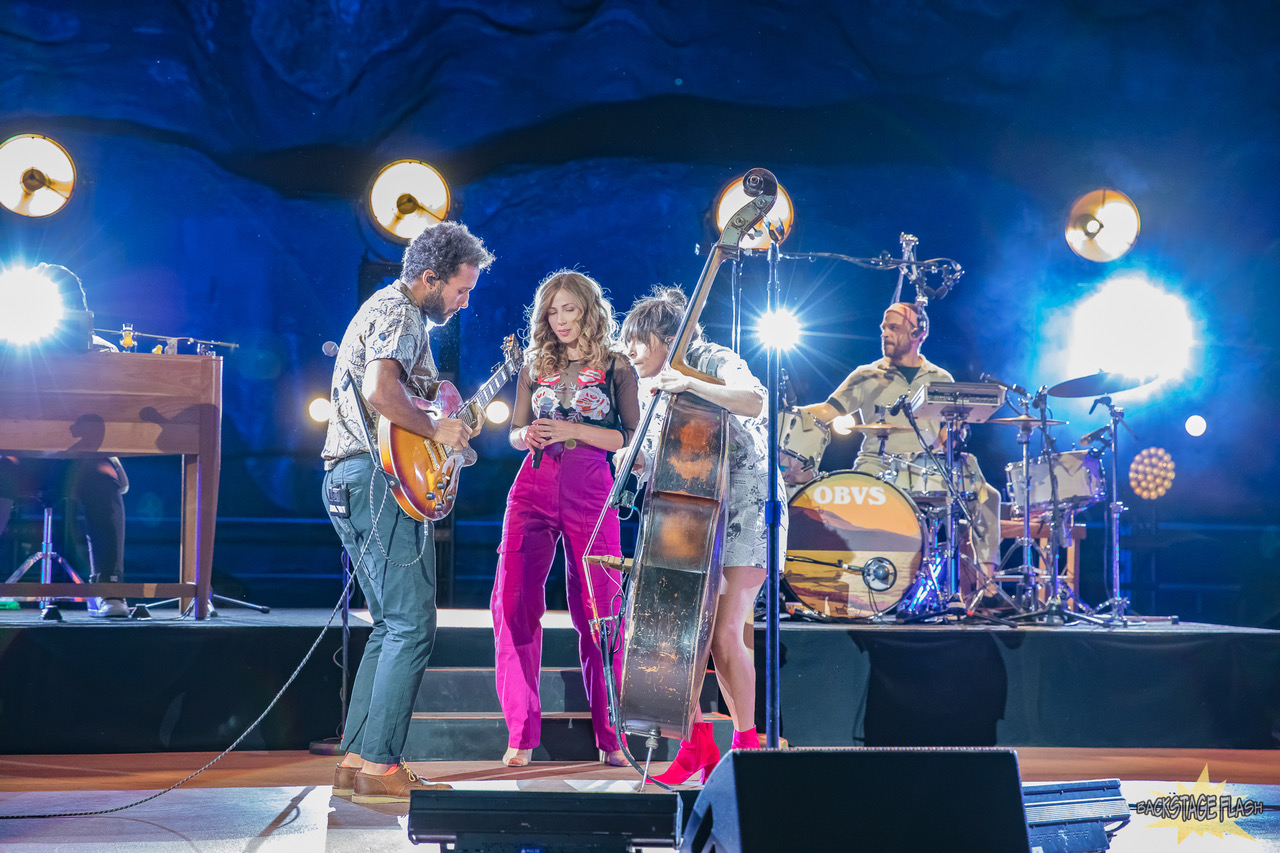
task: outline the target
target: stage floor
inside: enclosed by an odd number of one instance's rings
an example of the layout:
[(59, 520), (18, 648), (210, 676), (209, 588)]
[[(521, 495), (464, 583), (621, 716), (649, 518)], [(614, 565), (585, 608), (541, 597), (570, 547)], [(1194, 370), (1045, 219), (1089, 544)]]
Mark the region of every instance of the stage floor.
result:
[[(334, 758), (301, 752), (234, 752), (180, 788), (141, 805), (100, 816), (13, 820), (0, 820), (0, 844), (7, 853), (45, 853), (52, 848), (123, 853), (144, 849), (150, 853), (292, 850), (360, 851), (433, 850), (433, 845), (412, 846), (406, 832), (407, 806), (362, 806), (330, 795)], [(1017, 750), (1023, 782), (1118, 778), (1129, 804), (1194, 787), (1205, 767), (1216, 792), (1280, 807), (1280, 765), (1273, 752), (1250, 750), (1126, 750), (1027, 748)], [(159, 753), (150, 755), (0, 756), (0, 816), (115, 810), (170, 786), (206, 764), (215, 755), (202, 753)], [(417, 762), (413, 767), (426, 777), (477, 790), (609, 791), (628, 788), (638, 779), (633, 770), (590, 763), (541, 762), (514, 770), (494, 762)], [(1234, 830), (1219, 836), (1217, 824), (1206, 824), (1213, 832), (1191, 832), (1179, 841), (1179, 827), (1138, 814), (1112, 839), (1111, 850), (1123, 853), (1159, 850), (1276, 852), (1280, 851), (1280, 811), (1237, 819)]]

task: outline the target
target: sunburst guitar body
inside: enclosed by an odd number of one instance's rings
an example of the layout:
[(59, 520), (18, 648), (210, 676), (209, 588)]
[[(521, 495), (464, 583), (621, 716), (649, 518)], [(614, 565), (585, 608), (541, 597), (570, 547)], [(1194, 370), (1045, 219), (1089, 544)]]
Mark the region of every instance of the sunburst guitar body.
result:
[[(416, 520), (438, 522), (448, 516), (455, 504), (464, 457), (452, 448), (399, 426), (384, 417), (378, 417), (378, 440), (380, 459), (383, 469), (395, 479), (391, 492), (404, 512)], [(521, 352), (515, 337), (511, 334), (504, 342), (504, 362), (472, 398), (464, 402), (455, 386), (447, 381), (439, 382), (430, 399), (412, 397), (414, 404), (426, 411), (436, 420), (456, 417), (474, 431), (483, 420), (485, 408), (497, 392), (520, 368)]]

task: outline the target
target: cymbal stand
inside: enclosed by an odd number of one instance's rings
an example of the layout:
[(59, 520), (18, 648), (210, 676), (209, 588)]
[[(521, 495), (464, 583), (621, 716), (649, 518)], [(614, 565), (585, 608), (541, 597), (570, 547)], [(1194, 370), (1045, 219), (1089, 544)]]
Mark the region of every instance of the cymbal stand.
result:
[[(1022, 564), (1012, 571), (1023, 576), (1023, 594), (1018, 597), (1015, 607), (1020, 610), (1034, 609), (1034, 603), (1039, 582), (1037, 578), (1038, 572), (1032, 562), (1033, 540), (1031, 536), (1031, 514), (1030, 510), (1031, 476), (1029, 464), (1029, 451), (1030, 437), (1034, 428), (1030, 422), (1019, 424), (1017, 442), (1021, 447), (1022, 462), (1021, 477), (1023, 485), (1022, 503), (1023, 527), (1022, 535), (1017, 540), (1016, 547), (1021, 549)], [(1023, 404), (1023, 414), (1029, 416), (1029, 401)], [(974, 597), (975, 603), (984, 592), (980, 589), (975, 591)], [(1027, 604), (1029, 594), (1031, 603)], [(1010, 554), (1016, 553), (1011, 549)]]
[[(1091, 614), (1084, 614), (1063, 608), (1060, 593), (1059, 562), (1059, 550), (1063, 545), (1062, 536), (1064, 513), (1058, 490), (1058, 484), (1055, 466), (1058, 455), (1048, 422), (1047, 386), (1041, 386), (1030, 405), (1039, 410), (1040, 426), (1043, 442), (1042, 457), (1047, 465), (1050, 487), (1050, 523), (1048, 571), (1050, 584), (1045, 605), (1014, 616), (1014, 620), (1034, 620), (1044, 625), (1059, 626), (1075, 621), (1084, 621), (1099, 625), (1105, 624), (1103, 620)], [(1030, 524), (1030, 485), (1028, 471), (1024, 528), (1029, 538)], [(1033, 587), (1031, 602), (1037, 601)]]
[[(957, 403), (954, 407), (943, 410), (942, 416), (947, 426), (945, 445), (945, 463), (939, 461), (929, 442), (925, 441), (910, 405), (901, 405), (901, 409), (914, 431), (926, 455), (943, 475), (941, 479), (947, 488), (945, 528), (947, 534), (945, 600), (940, 605), (940, 609), (920, 613), (900, 620), (905, 623), (917, 622), (936, 617), (951, 617), (957, 619), (971, 617), (984, 621), (1013, 627), (1014, 623), (1002, 618), (968, 609), (958, 592), (960, 551), (956, 533), (956, 517), (961, 514), (973, 530), (973, 519), (960, 491), (960, 474), (955, 463), (955, 451), (961, 432), (972, 409)], [(990, 581), (979, 568), (980, 579)], [(898, 403), (905, 404), (905, 394)]]

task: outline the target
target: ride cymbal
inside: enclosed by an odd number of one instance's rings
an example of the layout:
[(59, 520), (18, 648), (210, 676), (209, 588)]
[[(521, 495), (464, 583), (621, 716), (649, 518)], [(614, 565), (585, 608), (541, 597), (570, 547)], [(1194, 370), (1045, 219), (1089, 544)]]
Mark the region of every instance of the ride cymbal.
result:
[(1015, 417), (997, 418), (991, 418), (983, 423), (992, 424), (1023, 426), (1033, 427), (1042, 425), (1054, 426), (1067, 424), (1067, 421), (1052, 419), (1042, 420), (1038, 417), (1022, 414)]
[(1114, 372), (1097, 371), (1097, 373), (1066, 380), (1055, 385), (1048, 389), (1047, 393), (1051, 396), (1063, 398), (1094, 397), (1138, 388), (1155, 380), (1157, 376), (1138, 377)]

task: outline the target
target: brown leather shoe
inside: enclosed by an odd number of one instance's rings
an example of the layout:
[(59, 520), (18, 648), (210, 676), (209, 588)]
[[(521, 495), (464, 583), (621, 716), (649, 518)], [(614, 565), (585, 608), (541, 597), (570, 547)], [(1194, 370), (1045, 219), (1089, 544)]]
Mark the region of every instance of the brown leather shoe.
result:
[(396, 771), (387, 775), (373, 775), (360, 771), (354, 776), (352, 803), (362, 804), (393, 803), (409, 802), (412, 790), (452, 790), (449, 784), (427, 782), (419, 777), (401, 760)]
[(332, 795), (342, 797), (352, 797), (355, 777), (360, 769), (353, 766), (345, 766), (340, 763), (335, 767)]

